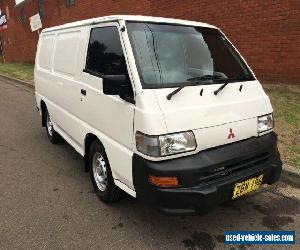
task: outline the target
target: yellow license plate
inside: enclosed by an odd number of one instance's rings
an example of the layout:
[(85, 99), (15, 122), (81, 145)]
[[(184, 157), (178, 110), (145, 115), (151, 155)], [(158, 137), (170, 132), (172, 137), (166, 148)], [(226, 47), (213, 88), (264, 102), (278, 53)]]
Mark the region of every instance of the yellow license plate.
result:
[(260, 176), (253, 178), (247, 180), (239, 183), (236, 183), (233, 192), (232, 199), (234, 199), (241, 196), (258, 189), (261, 185), (262, 183), (263, 175), (260, 175)]

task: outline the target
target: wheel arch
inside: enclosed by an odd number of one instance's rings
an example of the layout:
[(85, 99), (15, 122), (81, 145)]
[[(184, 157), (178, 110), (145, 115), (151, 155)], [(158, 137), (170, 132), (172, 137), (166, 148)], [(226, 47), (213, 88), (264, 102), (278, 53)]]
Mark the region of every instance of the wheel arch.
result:
[(105, 149), (103, 144), (99, 138), (95, 135), (93, 133), (89, 133), (85, 136), (84, 145), (84, 156), (85, 168), (85, 172), (89, 172), (88, 160), (89, 152), (90, 147), (95, 140), (99, 141), (99, 142), (103, 147)]
[(45, 127), (46, 125), (46, 113), (47, 107), (44, 101), (42, 100), (41, 99), (40, 105), (42, 117), (42, 127)]

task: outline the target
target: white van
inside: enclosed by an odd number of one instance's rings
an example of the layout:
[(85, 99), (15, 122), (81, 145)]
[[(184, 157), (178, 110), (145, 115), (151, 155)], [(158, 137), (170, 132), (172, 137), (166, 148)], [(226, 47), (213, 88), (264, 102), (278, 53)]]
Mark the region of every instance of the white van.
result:
[(273, 130), (273, 110), (269, 100), (261, 85), (245, 61), (226, 37), (218, 28), (204, 23), (164, 18), (137, 16), (107, 16), (44, 29), (40, 35), (37, 51), (35, 71), (36, 102), (50, 141), (54, 144), (60, 142), (62, 138), (84, 157), (86, 168), (89, 172), (97, 194), (104, 202), (112, 202), (119, 199), (123, 190), (131, 195), (154, 205), (162, 211), (172, 213), (192, 213), (208, 210), (215, 204), (237, 198), (258, 188), (263, 184), (271, 184), (278, 180), (281, 174), (282, 164), (277, 147), (277, 137)]

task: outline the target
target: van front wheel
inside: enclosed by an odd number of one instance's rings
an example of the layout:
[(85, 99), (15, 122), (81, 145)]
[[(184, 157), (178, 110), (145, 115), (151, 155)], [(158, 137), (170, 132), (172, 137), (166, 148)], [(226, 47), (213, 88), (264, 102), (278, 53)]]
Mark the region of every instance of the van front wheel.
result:
[(114, 184), (114, 182), (108, 159), (105, 152), (104, 147), (96, 140), (91, 145), (88, 159), (90, 176), (96, 193), (100, 200), (107, 203), (111, 203), (116, 201), (120, 199), (122, 195), (122, 191)]

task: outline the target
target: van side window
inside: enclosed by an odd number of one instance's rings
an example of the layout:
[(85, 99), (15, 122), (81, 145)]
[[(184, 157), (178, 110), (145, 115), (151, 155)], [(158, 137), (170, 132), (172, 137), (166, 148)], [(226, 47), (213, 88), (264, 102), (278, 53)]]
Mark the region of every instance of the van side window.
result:
[(93, 72), (105, 75), (127, 75), (127, 69), (125, 59), (123, 52), (117, 27), (103, 27), (101, 28), (95, 28), (91, 30), (91, 34), (89, 44), (87, 55), (86, 66), (86, 71)]

